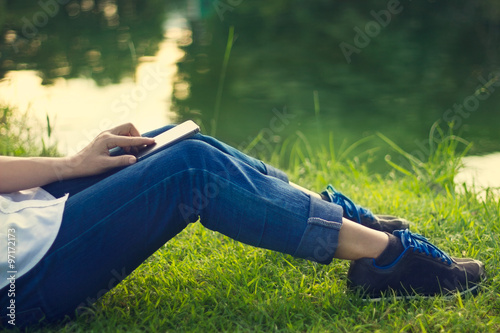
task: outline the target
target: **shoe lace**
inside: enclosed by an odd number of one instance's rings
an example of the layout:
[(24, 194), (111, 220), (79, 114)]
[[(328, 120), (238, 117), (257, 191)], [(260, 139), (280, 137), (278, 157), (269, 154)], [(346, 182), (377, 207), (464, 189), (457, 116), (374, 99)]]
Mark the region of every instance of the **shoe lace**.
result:
[(327, 185), (327, 192), (333, 192), (333, 195), (330, 195), (331, 201), (336, 204), (342, 207), (344, 211), (345, 216), (351, 220), (356, 222), (361, 223), (361, 217), (365, 216), (373, 219), (374, 217), (370, 210), (364, 208), (355, 204), (352, 200), (340, 192), (335, 189), (332, 185)]
[(401, 240), (405, 248), (412, 247), (414, 252), (417, 251), (421, 253), (425, 253), (426, 255), (430, 255), (434, 258), (439, 259), (451, 266), (452, 260), (445, 252), (441, 250), (436, 246), (428, 241), (429, 240), (420, 234), (412, 233), (407, 229), (403, 231), (397, 231), (400, 235)]
[(328, 185), (326, 190), (333, 192), (333, 195), (330, 195), (331, 201), (336, 204), (342, 207), (344, 211), (344, 215), (351, 220), (360, 223), (360, 218), (359, 213), (353, 201), (343, 194), (335, 189), (332, 185)]

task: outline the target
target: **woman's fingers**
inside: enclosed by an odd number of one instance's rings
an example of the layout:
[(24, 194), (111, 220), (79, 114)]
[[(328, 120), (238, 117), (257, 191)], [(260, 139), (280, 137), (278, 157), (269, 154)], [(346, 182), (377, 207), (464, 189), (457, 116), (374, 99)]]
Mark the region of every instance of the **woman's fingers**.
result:
[(141, 137), (139, 132), (135, 126), (131, 123), (126, 123), (113, 128), (108, 131), (103, 133), (103, 138), (108, 150), (117, 147), (122, 147), (126, 153), (132, 152), (138, 150), (134, 148), (140, 148), (141, 146), (154, 144), (155, 140), (151, 138)]
[[(86, 176), (98, 174), (117, 166), (125, 166), (136, 162), (135, 156), (129, 155), (142, 146), (154, 144), (155, 140), (153, 138), (141, 137), (137, 129), (132, 124), (127, 123), (101, 133), (87, 146), (77, 154), (70, 158), (75, 174), (82, 176)], [(110, 156), (109, 150), (116, 147), (122, 147), (127, 154), (118, 156)]]
[(128, 136), (114, 135), (110, 135), (104, 139), (107, 149), (111, 149), (116, 147), (120, 147), (124, 148), (129, 147), (136, 147), (153, 144), (156, 141), (152, 138), (149, 138), (137, 136)]
[(117, 135), (125, 136), (140, 137), (140, 134), (136, 127), (131, 123), (126, 123), (109, 130), (110, 133)]

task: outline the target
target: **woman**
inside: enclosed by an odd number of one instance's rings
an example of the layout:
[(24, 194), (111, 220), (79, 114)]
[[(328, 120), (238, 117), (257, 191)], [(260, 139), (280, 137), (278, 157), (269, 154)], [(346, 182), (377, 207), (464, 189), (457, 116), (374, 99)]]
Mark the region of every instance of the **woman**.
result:
[[(484, 265), (477, 260), (451, 258), (421, 236), (407, 231), (407, 221), (385, 216), (375, 216), (330, 187), (320, 195), (290, 183), (284, 173), (212, 138), (198, 134), (138, 162), (130, 152), (137, 147), (154, 143), (152, 137), (168, 129), (167, 127), (151, 132), (142, 137), (132, 124), (125, 124), (99, 134), (88, 146), (75, 156), (59, 158), (26, 158), (0, 157), (0, 223), (3, 252), (5, 242), (9, 242), (7, 254), (0, 258), (0, 306), (3, 325), (26, 325), (43, 320), (54, 321), (74, 312), (80, 306), (88, 306), (129, 274), (160, 247), (191, 223), (198, 220), (205, 226), (242, 242), (326, 264), (334, 258), (353, 260), (348, 273), (349, 289), (363, 289), (367, 297), (376, 298), (392, 288), (401, 298), (415, 293), (426, 296), (473, 292), (484, 275)], [(112, 157), (108, 150), (121, 146), (122, 152)]]

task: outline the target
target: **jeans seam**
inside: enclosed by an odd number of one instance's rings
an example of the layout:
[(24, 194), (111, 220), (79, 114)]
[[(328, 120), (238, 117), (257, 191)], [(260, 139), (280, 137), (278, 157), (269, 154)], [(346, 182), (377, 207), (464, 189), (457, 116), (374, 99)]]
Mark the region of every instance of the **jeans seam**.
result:
[(321, 218), (315, 217), (310, 217), (308, 220), (308, 224), (316, 225), (326, 227), (331, 229), (340, 230), (340, 228), (342, 224), (339, 222), (333, 221), (329, 221)]

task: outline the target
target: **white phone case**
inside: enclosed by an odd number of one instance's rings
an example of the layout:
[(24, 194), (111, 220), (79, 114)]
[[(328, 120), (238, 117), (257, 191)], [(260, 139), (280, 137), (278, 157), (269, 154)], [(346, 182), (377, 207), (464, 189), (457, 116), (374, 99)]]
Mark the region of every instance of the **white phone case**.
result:
[(136, 157), (138, 161), (139, 161), (154, 153), (158, 150), (163, 148), (174, 144), (182, 140), (190, 137), (201, 131), (198, 125), (192, 121), (188, 120), (154, 137), (155, 141), (155, 144), (146, 147), (137, 153)]

